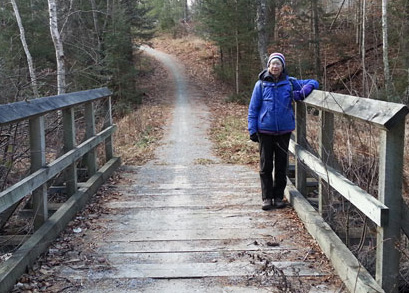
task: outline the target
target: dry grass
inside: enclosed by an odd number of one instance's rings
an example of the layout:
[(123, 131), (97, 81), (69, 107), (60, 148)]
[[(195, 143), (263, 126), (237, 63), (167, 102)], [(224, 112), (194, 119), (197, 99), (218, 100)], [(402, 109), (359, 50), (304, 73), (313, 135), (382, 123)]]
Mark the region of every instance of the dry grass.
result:
[(163, 127), (170, 114), (172, 95), (168, 94), (173, 92), (173, 82), (167, 82), (169, 76), (165, 69), (155, 60), (144, 57), (143, 68), (139, 68), (143, 72), (149, 72), (149, 74), (142, 73), (138, 79), (138, 86), (144, 93), (142, 104), (136, 109), (126, 116), (119, 119), (116, 122), (118, 129), (114, 135), (115, 149), (116, 154), (121, 157), (123, 165), (141, 165), (153, 158), (155, 149), (159, 141), (163, 135)]
[(166, 106), (145, 104), (117, 122), (118, 130), (114, 136), (116, 147), (115, 151), (121, 158), (124, 165), (140, 165), (145, 163), (149, 160), (153, 158), (153, 154), (158, 142), (162, 136), (163, 132), (162, 126), (168, 116), (168, 111)]
[(257, 166), (259, 157), (258, 146), (259, 145), (249, 140), (247, 128), (247, 107), (245, 106), (220, 103), (212, 106), (212, 112), (214, 116), (213, 124), (211, 128), (210, 135), (215, 144), (216, 154), (223, 159), (224, 163), (241, 164)]

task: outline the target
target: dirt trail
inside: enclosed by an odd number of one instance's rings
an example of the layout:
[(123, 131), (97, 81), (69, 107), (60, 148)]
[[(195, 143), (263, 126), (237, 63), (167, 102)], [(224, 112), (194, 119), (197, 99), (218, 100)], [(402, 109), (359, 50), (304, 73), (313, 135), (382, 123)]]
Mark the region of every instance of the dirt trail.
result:
[(200, 98), (200, 94), (194, 88), (190, 87), (186, 79), (183, 68), (178, 61), (169, 55), (147, 47), (142, 47), (143, 50), (163, 63), (170, 72), (173, 77), (175, 85), (176, 93), (175, 107), (172, 115), (173, 119), (165, 131), (166, 134), (162, 145), (155, 156), (166, 164), (183, 165), (189, 165), (197, 163), (204, 162), (208, 160), (218, 162), (218, 159), (212, 155), (211, 148), (211, 144), (207, 137), (207, 132), (210, 125), (209, 109)]
[[(142, 166), (122, 166), (119, 183), (109, 187), (114, 197), (104, 202), (103, 207), (110, 211), (97, 219), (99, 229), (90, 229), (81, 234), (82, 250), (54, 267), (52, 271), (54, 279), (70, 280), (70, 285), (63, 292), (246, 292), (343, 292), (339, 279), (333, 275), (333, 270), (306, 231), (291, 208), (267, 212), (261, 211), (258, 173), (245, 166), (223, 164), (212, 153), (212, 144), (207, 135), (210, 125), (210, 113), (203, 100), (204, 95), (186, 78), (182, 67), (178, 61), (169, 55), (144, 47), (145, 52), (161, 61), (171, 73), (175, 87), (175, 104), (171, 118), (165, 129), (165, 134), (154, 159)], [(95, 259), (85, 264), (78, 262), (79, 255), (87, 255), (88, 260)], [(84, 253), (90, 247), (93, 255)]]

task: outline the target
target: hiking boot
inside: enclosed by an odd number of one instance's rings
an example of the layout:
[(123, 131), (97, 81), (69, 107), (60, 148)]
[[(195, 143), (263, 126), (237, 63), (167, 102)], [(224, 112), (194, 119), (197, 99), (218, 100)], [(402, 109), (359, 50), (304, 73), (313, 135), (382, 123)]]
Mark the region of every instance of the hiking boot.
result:
[(283, 200), (283, 199), (276, 198), (275, 200), (274, 198), (274, 207), (279, 208), (277, 209), (283, 208), (287, 205), (286, 204)]
[(265, 210), (269, 210), (273, 208), (273, 206), (272, 199), (264, 199), (263, 202), (262, 209)]

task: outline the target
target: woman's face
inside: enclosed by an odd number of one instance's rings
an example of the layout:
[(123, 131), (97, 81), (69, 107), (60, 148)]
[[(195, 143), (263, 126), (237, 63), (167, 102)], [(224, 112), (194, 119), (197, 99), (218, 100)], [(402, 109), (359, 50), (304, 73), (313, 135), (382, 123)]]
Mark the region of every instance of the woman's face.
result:
[(283, 66), (280, 60), (276, 58), (275, 58), (270, 62), (268, 70), (274, 77), (278, 78), (281, 74), (283, 70)]

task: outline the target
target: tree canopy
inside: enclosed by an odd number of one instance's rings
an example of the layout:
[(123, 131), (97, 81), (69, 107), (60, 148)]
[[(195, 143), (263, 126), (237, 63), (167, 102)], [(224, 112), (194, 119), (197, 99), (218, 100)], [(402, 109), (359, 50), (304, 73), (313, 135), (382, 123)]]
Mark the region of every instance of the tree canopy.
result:
[[(409, 25), (409, 3), (404, 0), (395, 1), (387, 6), (389, 35), (386, 49), (382, 47), (382, 39), (385, 25), (381, 20), (382, 9), (380, 1), (365, 1), (365, 6), (359, 1), (332, 3), (313, 0), (302, 0), (290, 2), (267, 0), (195, 0), (191, 1), (183, 0), (89, 0), (85, 1), (57, 1), (58, 27), (64, 49), (67, 91), (73, 91), (109, 85), (117, 97), (138, 103), (136, 76), (137, 47), (152, 37), (155, 30), (171, 33), (174, 38), (192, 32), (214, 42), (219, 50), (217, 63), (214, 69), (219, 77), (234, 86), (236, 97), (247, 97), (268, 54), (277, 51), (285, 53), (289, 73), (300, 78), (311, 76), (318, 78), (325, 90), (409, 103), (409, 59), (407, 33)], [(49, 27), (47, 2), (36, 0), (22, 0), (17, 2), (28, 50), (24, 49), (20, 37), (19, 27), (11, 4), (5, 0), (0, 2), (0, 95), (2, 103), (17, 101), (34, 96), (26, 55), (27, 51), (31, 54), (40, 97), (57, 93), (56, 58)], [(390, 82), (387, 88), (385, 78)]]
[[(60, 34), (64, 51), (64, 59), (66, 67), (66, 76), (67, 92), (104, 86), (108, 86), (113, 89), (115, 97), (125, 97), (129, 101), (138, 102), (135, 75), (135, 59), (134, 48), (152, 36), (155, 23), (149, 13), (152, 8), (143, 0), (139, 1), (125, 0), (120, 1), (110, 0), (90, 0), (88, 1), (56, 1), (58, 22), (58, 30)], [(1, 102), (5, 103), (30, 98), (34, 95), (29, 83), (31, 83), (23, 48), (19, 38), (19, 28), (17, 24), (12, 5), (3, 0), (0, 4), (0, 23), (2, 30), (0, 37), (0, 84)], [(33, 0), (23, 0), (17, 2), (26, 36), (27, 44), (33, 58), (37, 77), (40, 96), (44, 96), (56, 94), (56, 58), (48, 21), (49, 17), (47, 3), (43, 1)]]

